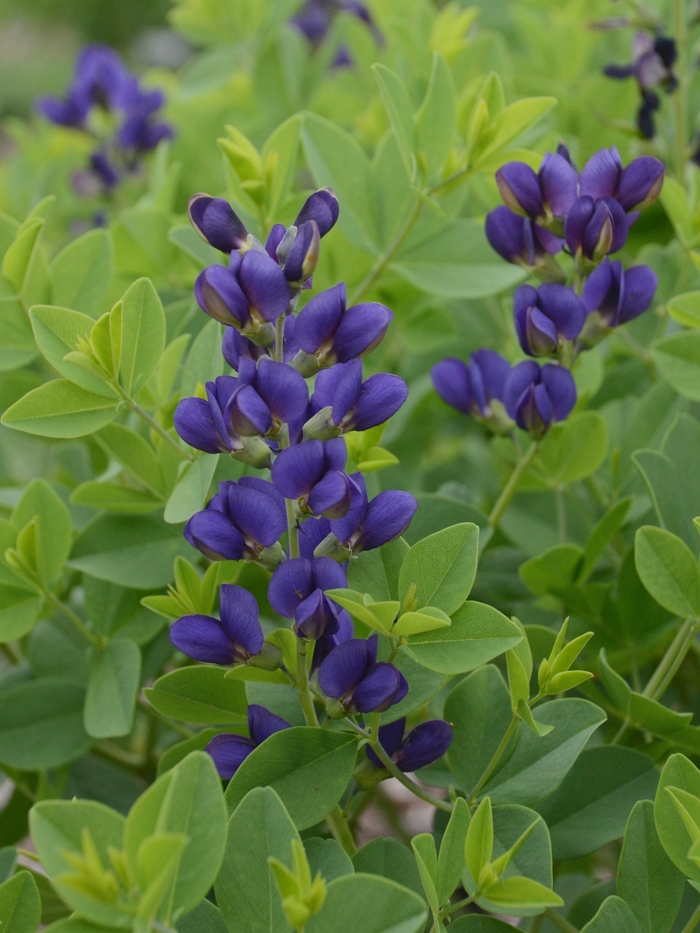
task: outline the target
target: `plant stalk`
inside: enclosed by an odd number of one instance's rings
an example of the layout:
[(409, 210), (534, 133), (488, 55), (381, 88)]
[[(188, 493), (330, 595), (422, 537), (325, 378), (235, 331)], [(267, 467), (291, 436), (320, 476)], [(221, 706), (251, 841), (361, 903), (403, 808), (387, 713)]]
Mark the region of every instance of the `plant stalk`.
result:
[(700, 906), (698, 906), (692, 915), (683, 929), (681, 933), (693, 933), (696, 929), (700, 921)]
[(515, 732), (519, 721), (518, 717), (514, 715), (502, 739), (491, 760), (477, 783), (467, 799), (467, 803), (471, 806), (479, 792), (485, 785), (494, 772), (511, 739)]
[(517, 463), (507, 483), (490, 513), (488, 519), (491, 527), (496, 528), (516, 492), (519, 485), (523, 477), (535, 456), (539, 447), (539, 441), (533, 441), (529, 448)]
[(399, 769), (387, 753), (377, 739), (369, 743), (377, 756), (385, 767), (387, 771), (416, 796), (435, 807), (449, 813), (453, 811), (453, 805), (447, 801), (435, 797), (422, 788)]
[(671, 0), (672, 22), (672, 34), (676, 42), (678, 57), (678, 85), (673, 95), (674, 103), (673, 113), (674, 117), (674, 150), (673, 154), (675, 173), (680, 184), (685, 187), (685, 172), (688, 155), (689, 132), (688, 121), (688, 85), (689, 77), (688, 70), (689, 66), (688, 57), (688, 20), (686, 0)]
[(334, 837), (348, 855), (351, 857), (355, 855), (357, 851), (357, 847), (345, 817), (339, 805), (336, 805), (326, 818), (326, 821)]
[(548, 919), (564, 933), (579, 933), (579, 929), (572, 924), (557, 911), (551, 908), (545, 908), (544, 915)]

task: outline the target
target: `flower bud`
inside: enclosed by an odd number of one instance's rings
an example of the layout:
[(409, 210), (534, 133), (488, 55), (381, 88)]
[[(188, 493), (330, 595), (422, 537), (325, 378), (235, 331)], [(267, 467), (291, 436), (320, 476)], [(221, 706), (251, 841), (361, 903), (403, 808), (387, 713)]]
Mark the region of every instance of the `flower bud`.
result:
[(192, 196), (189, 201), (188, 210), (192, 225), (202, 238), (212, 246), (220, 251), (228, 254), (235, 250), (244, 248), (247, 242), (248, 232), (240, 219), (235, 213), (227, 201), (221, 198), (215, 198), (203, 193), (199, 193)]

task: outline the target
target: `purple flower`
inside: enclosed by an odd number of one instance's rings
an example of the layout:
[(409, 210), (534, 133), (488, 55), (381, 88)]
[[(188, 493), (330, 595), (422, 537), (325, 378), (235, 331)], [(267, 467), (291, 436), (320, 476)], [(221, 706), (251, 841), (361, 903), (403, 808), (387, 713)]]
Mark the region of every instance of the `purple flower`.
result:
[(440, 397), (449, 405), (464, 413), (479, 418), (489, 418), (492, 413), (490, 403), (494, 400), (503, 402), (503, 392), (506, 380), (511, 370), (510, 364), (494, 350), (481, 349), (470, 355), (469, 365), (456, 358), (446, 358), (435, 365), (431, 372), (432, 381)]
[[(365, 303), (346, 309), (346, 286), (343, 282), (321, 293), (309, 301), (298, 314), (295, 327), (295, 339), (303, 353), (316, 358), (315, 368), (326, 368), (338, 362), (346, 362), (369, 353), (381, 342), (393, 317), (392, 312), (385, 306), (375, 302)], [(310, 360), (306, 359), (294, 365), (309, 364)], [(309, 376), (315, 370), (303, 373)]]
[(617, 79), (634, 77), (637, 82), (642, 100), (637, 117), (638, 127), (642, 136), (647, 139), (653, 138), (654, 134), (653, 114), (660, 106), (659, 97), (651, 89), (661, 87), (668, 93), (673, 92), (679, 84), (672, 68), (678, 58), (675, 39), (663, 36), (656, 36), (647, 32), (636, 32), (633, 41), (633, 61), (629, 66), (609, 65), (604, 70), (606, 76)]
[(133, 99), (126, 110), (125, 119), (117, 133), (117, 140), (120, 146), (134, 155), (143, 153), (155, 149), (162, 140), (172, 138), (174, 134), (173, 128), (167, 123), (154, 121), (152, 118), (156, 111), (162, 107), (165, 101), (163, 92), (157, 89), (148, 92), (144, 92), (137, 88)]
[(345, 363), (339, 363), (319, 373), (316, 379), (311, 403), (314, 414), (327, 407), (332, 408), (329, 423), (343, 431), (363, 431), (383, 423), (399, 410), (407, 398), (408, 389), (404, 381), (398, 376), (384, 373), (374, 375), (362, 382), (362, 361), (358, 359)]
[[(448, 749), (452, 741), (453, 733), (451, 726), (443, 720), (432, 720), (421, 723), (404, 736), (406, 721), (405, 717), (380, 728), (378, 735), (380, 744), (402, 772), (412, 772), (429, 765), (441, 757)], [(384, 767), (372, 748), (367, 746), (367, 755), (370, 761), (379, 768)]]
[(274, 486), (281, 495), (288, 499), (301, 500), (300, 507), (309, 514), (325, 516), (329, 518), (340, 518), (354, 505), (360, 495), (357, 485), (344, 471), (347, 454), (344, 440), (340, 437), (325, 442), (313, 440), (282, 450), (273, 463), (271, 473)]
[(586, 317), (586, 312), (583, 302), (572, 289), (560, 284), (549, 283), (541, 285), (538, 290), (529, 285), (522, 285), (516, 291), (514, 297), (514, 311), (515, 327), (520, 345), (524, 352), (531, 356), (556, 356), (567, 341), (574, 341), (581, 331)]
[(505, 164), (496, 172), (496, 179), (499, 190), (505, 203), (512, 212), (546, 225), (554, 220), (565, 216), (577, 196), (577, 173), (570, 163), (560, 153), (546, 153), (538, 173), (524, 162), (513, 162)]
[(651, 268), (645, 265), (634, 266), (624, 271), (621, 262), (606, 259), (594, 270), (585, 283), (582, 295), (582, 300), (588, 316), (581, 338), (586, 347), (593, 345), (605, 335), (609, 329), (619, 326), (637, 317), (647, 309), (652, 302), (658, 283), (657, 276)]
[(243, 477), (237, 482), (227, 481), (219, 483), (219, 493), (212, 498), (205, 509), (194, 514), (187, 523), (184, 533), (189, 543), (198, 549), (211, 560), (261, 560), (265, 548), (271, 548), (287, 528), (284, 502), (271, 483), (256, 477)]
[(509, 415), (519, 427), (536, 437), (542, 436), (549, 428), (553, 422), (564, 420), (570, 413), (576, 403), (576, 390), (574, 381), (570, 371), (562, 367), (550, 364), (541, 367), (534, 361), (527, 360), (514, 367), (506, 383), (504, 393), (504, 404)]
[(300, 556), (311, 560), (318, 545), (331, 534), (331, 525), (330, 520), (324, 517), (317, 518), (308, 518), (301, 523), (299, 530), (299, 544)]
[(332, 189), (328, 187), (324, 187), (311, 194), (304, 203), (294, 222), (294, 226), (299, 228), (304, 224), (313, 220), (317, 225), (320, 237), (325, 236), (333, 227), (337, 221), (339, 214), (339, 203), (337, 197)]
[(325, 595), (324, 590), (347, 587), (345, 573), (340, 565), (327, 556), (311, 560), (306, 558), (291, 558), (277, 567), (269, 583), (268, 598), (271, 605), (281, 616), (294, 620), (295, 632), (302, 638), (317, 639), (325, 634), (332, 635), (338, 632), (340, 621), (347, 613)]
[(272, 735), (278, 732), (291, 727), (287, 721), (259, 705), (250, 704), (248, 708), (248, 722), (250, 738), (230, 733), (223, 733), (216, 736), (209, 742), (205, 749), (213, 759), (219, 774), (224, 780), (230, 780), (242, 763), (254, 749)]
[[(234, 370), (238, 371), (241, 359), (248, 359), (257, 360), (271, 355), (271, 348), (258, 346), (233, 327), (226, 327), (222, 343), (222, 353), (225, 359)], [(296, 318), (291, 314), (286, 316), (284, 323), (284, 335), (283, 346), (284, 362), (290, 362), (298, 350), (294, 336)]]
[(246, 247), (248, 239), (248, 232), (240, 219), (235, 213), (228, 202), (222, 198), (215, 198), (203, 193), (197, 193), (190, 198), (188, 205), (188, 210), (191, 223), (200, 236), (213, 247), (227, 254)]
[(267, 253), (251, 249), (241, 257), (238, 252), (232, 251), (228, 268), (218, 265), (208, 267), (200, 273), (195, 285), (195, 295), (200, 307), (214, 319), (234, 327), (245, 335), (259, 339), (262, 333), (264, 343), (271, 343), (275, 334), (264, 325), (273, 322), (288, 309), (290, 298), (289, 286), (281, 268)]
[(580, 185), (580, 194), (597, 200), (614, 198), (626, 213), (642, 209), (655, 201), (658, 197), (663, 186), (665, 174), (665, 167), (661, 161), (651, 156), (642, 156), (634, 160), (624, 169), (616, 146), (609, 149), (602, 149), (589, 159), (581, 174)]
[(630, 223), (620, 203), (612, 197), (601, 197), (596, 200), (590, 195), (582, 195), (575, 202), (566, 218), (565, 229), (566, 244), (573, 255), (596, 263), (608, 254), (618, 251), (626, 242)]
[(298, 28), (313, 46), (319, 46), (330, 30), (334, 15), (339, 12), (347, 12), (355, 16), (369, 26), (376, 41), (381, 45), (384, 39), (378, 29), (374, 26), (370, 12), (366, 5), (358, 0), (307, 0), (301, 9), (290, 19), (290, 23)]
[(321, 664), (334, 648), (350, 640), (354, 637), (354, 626), (350, 616), (344, 609), (337, 614), (337, 620), (338, 626), (336, 631), (331, 633), (326, 629), (322, 635), (316, 640), (314, 648), (310, 671), (312, 673), (319, 668)]
[(399, 537), (409, 525), (418, 506), (416, 499), (410, 493), (399, 490), (386, 490), (381, 492), (373, 499), (368, 501), (365, 483), (362, 474), (358, 473), (351, 476), (361, 490), (361, 499), (358, 505), (350, 509), (344, 517), (331, 521), (331, 528), (339, 543), (355, 554), (363, 550), (375, 549)]
[(174, 646), (193, 659), (212, 664), (229, 665), (235, 663), (245, 663), (253, 656), (260, 654), (264, 643), (264, 637), (258, 618), (258, 605), (253, 595), (239, 586), (224, 583), (220, 588), (219, 600), (220, 620), (206, 615), (198, 614), (184, 616), (174, 622), (170, 630), (170, 639)]
[(378, 635), (374, 634), (367, 639), (352, 639), (334, 648), (319, 667), (319, 686), (327, 696), (337, 700), (345, 713), (364, 713), (385, 711), (405, 697), (408, 691), (408, 684), (399, 670), (390, 662), (377, 662)]
[[(300, 225), (296, 232), (295, 237), (284, 257), (283, 272), (290, 285), (299, 289), (303, 287), (315, 270), (319, 258), (320, 242), (320, 235), (317, 223), (312, 219)], [(281, 243), (278, 252), (278, 257), (282, 247)]]
[(545, 275), (550, 279), (557, 280), (564, 277), (564, 273), (551, 257), (562, 249), (562, 240), (544, 228), (534, 223), (528, 218), (517, 215), (505, 206), (499, 206), (487, 215), (485, 223), (485, 232), (490, 245), (506, 261), (520, 266), (530, 272), (537, 270), (539, 275)]

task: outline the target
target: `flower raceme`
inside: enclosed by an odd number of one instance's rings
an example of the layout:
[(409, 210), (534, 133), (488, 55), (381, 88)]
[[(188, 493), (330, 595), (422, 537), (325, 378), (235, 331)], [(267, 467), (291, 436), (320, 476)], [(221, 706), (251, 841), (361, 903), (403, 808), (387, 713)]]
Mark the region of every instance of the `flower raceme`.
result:
[(514, 420), (519, 427), (536, 437), (542, 436), (554, 422), (564, 420), (571, 413), (576, 401), (576, 390), (573, 378), (569, 370), (553, 364), (547, 364), (541, 368), (535, 361), (523, 361), (512, 370), (504, 389), (504, 403), (509, 416)]
[(324, 635), (334, 635), (339, 629), (342, 620), (349, 618), (345, 611), (325, 595), (326, 590), (347, 587), (344, 569), (328, 556), (309, 559), (302, 557), (289, 559), (277, 567), (270, 582), (268, 596), (271, 605), (281, 616), (293, 620), (296, 633), (308, 639), (317, 639)]
[(543, 226), (549, 226), (565, 217), (577, 196), (577, 174), (575, 169), (565, 157), (558, 152), (545, 154), (539, 172), (535, 173), (530, 166), (522, 162), (507, 163), (496, 174), (496, 181), (503, 200), (510, 210), (516, 214), (527, 217)]
[(309, 514), (331, 518), (342, 518), (352, 506), (360, 502), (361, 492), (356, 481), (344, 472), (347, 456), (345, 441), (340, 437), (325, 442), (313, 440), (293, 446), (281, 451), (274, 461), (271, 472), (273, 485), (285, 499), (295, 500), (302, 511)]
[(399, 702), (408, 694), (408, 684), (400, 671), (391, 662), (377, 662), (378, 636), (374, 634), (367, 639), (352, 639), (341, 644), (328, 655), (319, 667), (318, 682), (321, 689), (328, 697), (337, 700), (337, 714), (382, 712)]
[(261, 706), (256, 704), (250, 704), (248, 708), (248, 719), (249, 737), (228, 733), (222, 733), (214, 737), (206, 746), (206, 750), (211, 756), (219, 774), (224, 780), (230, 780), (243, 762), (255, 748), (272, 735), (290, 727), (290, 723)]
[(470, 355), (469, 365), (456, 358), (446, 358), (435, 365), (431, 371), (432, 380), (437, 392), (444, 401), (459, 411), (477, 418), (489, 419), (493, 414), (492, 401), (502, 402), (505, 383), (511, 369), (510, 364), (497, 352), (487, 349), (481, 349)]
[[(375, 374), (363, 382), (361, 360), (356, 359), (346, 363), (339, 363), (319, 373), (316, 379), (311, 400), (311, 416), (317, 416), (324, 411), (328, 412), (325, 417), (317, 420), (317, 430), (341, 433), (348, 431), (363, 431), (384, 423), (402, 406), (408, 395), (408, 388), (400, 376), (384, 373)], [(308, 424), (305, 428), (306, 436), (311, 436)]]

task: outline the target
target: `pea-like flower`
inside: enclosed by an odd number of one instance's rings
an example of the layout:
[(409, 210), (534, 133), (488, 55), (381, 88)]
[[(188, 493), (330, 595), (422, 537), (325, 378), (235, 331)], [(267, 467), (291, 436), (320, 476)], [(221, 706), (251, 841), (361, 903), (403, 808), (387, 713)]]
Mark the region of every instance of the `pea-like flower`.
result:
[(658, 278), (652, 269), (645, 265), (635, 266), (624, 270), (620, 261), (611, 261), (606, 258), (591, 274), (586, 281), (582, 295), (582, 300), (588, 315), (581, 336), (581, 343), (586, 346), (593, 346), (613, 328), (629, 322), (644, 312), (651, 305), (658, 283)]
[(290, 300), (289, 286), (281, 268), (266, 252), (250, 248), (242, 257), (237, 251), (231, 253), (228, 268), (220, 265), (209, 266), (200, 273), (195, 284), (195, 296), (200, 307), (215, 320), (234, 327), (255, 342), (268, 346), (274, 339), (274, 330), (270, 325), (287, 310)]
[[(258, 360), (262, 358), (271, 356), (271, 347), (260, 347), (244, 336), (234, 327), (226, 327), (222, 341), (222, 353), (226, 361), (235, 371), (239, 370), (241, 359), (247, 359)], [(283, 356), (284, 362), (290, 362), (298, 350), (294, 336), (296, 318), (292, 314), (285, 316), (283, 339)]]
[(611, 198), (617, 201), (626, 213), (642, 209), (650, 205), (658, 198), (664, 183), (665, 167), (660, 160), (650, 156), (640, 156), (624, 167), (616, 146), (609, 149), (602, 149), (591, 157), (582, 171), (580, 179), (580, 195), (590, 197), (594, 200)]
[(521, 266), (531, 274), (535, 272), (542, 278), (552, 281), (562, 281), (565, 277), (564, 272), (553, 257), (562, 249), (562, 240), (543, 227), (537, 225), (529, 218), (514, 213), (507, 207), (503, 205), (496, 208), (487, 215), (485, 223), (485, 233), (491, 247), (506, 261)]
[(582, 301), (572, 289), (560, 284), (546, 283), (536, 289), (529, 285), (522, 285), (516, 291), (514, 297), (514, 316), (516, 333), (521, 347), (526, 354), (537, 357), (546, 356), (556, 356), (581, 333), (586, 317), (586, 310)]
[(477, 418), (489, 419), (494, 415), (492, 401), (502, 402), (505, 383), (511, 370), (510, 364), (497, 352), (489, 349), (480, 349), (470, 355), (469, 364), (456, 358), (446, 358), (435, 365), (431, 372), (432, 381), (438, 394), (446, 403), (459, 411)]
[(297, 635), (309, 639), (317, 639), (324, 635), (332, 635), (339, 631), (340, 621), (347, 613), (325, 595), (325, 590), (347, 587), (345, 573), (340, 565), (328, 557), (309, 559), (301, 557), (289, 559), (277, 567), (270, 581), (268, 595), (271, 606), (282, 616), (293, 620)]
[(294, 364), (305, 375), (311, 375), (319, 369), (329, 367), (339, 362), (347, 362), (371, 352), (382, 340), (393, 317), (392, 312), (385, 306), (376, 302), (362, 303), (346, 309), (346, 286), (342, 283), (321, 293), (309, 301), (298, 314), (295, 327), (295, 338), (302, 352), (295, 359)]
[(256, 748), (272, 735), (285, 729), (291, 728), (290, 723), (260, 705), (250, 704), (248, 708), (248, 723), (250, 738), (231, 733), (222, 733), (214, 737), (208, 744), (205, 749), (213, 760), (220, 777), (226, 780), (230, 780), (243, 762)]
[(496, 181), (503, 200), (511, 211), (546, 226), (564, 218), (577, 196), (577, 174), (571, 163), (559, 153), (546, 153), (538, 173), (524, 162), (512, 162), (504, 165), (496, 172)]
[(189, 199), (188, 208), (190, 220), (194, 228), (207, 243), (224, 253), (229, 254), (233, 251), (244, 248), (248, 242), (248, 232), (244, 224), (225, 199), (212, 197), (204, 193), (196, 193)]
[(564, 420), (570, 413), (576, 403), (576, 390), (573, 378), (569, 370), (551, 363), (541, 367), (534, 361), (524, 361), (514, 367), (506, 383), (504, 391), (504, 404), (509, 415), (521, 429), (527, 431), (535, 437), (541, 437), (554, 422)]
[[(378, 734), (380, 744), (399, 769), (404, 772), (412, 772), (428, 766), (445, 754), (452, 742), (453, 730), (445, 720), (430, 720), (422, 723), (404, 735), (406, 721), (404, 717), (380, 728)], [(385, 767), (369, 744), (366, 748), (368, 759), (378, 768)]]
[(367, 639), (352, 639), (334, 648), (321, 664), (318, 675), (319, 687), (329, 697), (336, 700), (344, 713), (359, 713), (382, 712), (403, 699), (408, 692), (408, 684), (399, 670), (391, 662), (377, 662), (378, 635), (374, 634)]
[(610, 253), (614, 253), (623, 247), (626, 241), (630, 224), (623, 208), (617, 200), (611, 197), (601, 197), (596, 200), (589, 195), (582, 195), (574, 203), (566, 218), (565, 227), (565, 240), (570, 252), (579, 260), (597, 263)]
[(351, 476), (360, 491), (360, 501), (344, 517), (331, 521), (331, 529), (339, 545), (353, 554), (377, 548), (399, 537), (408, 527), (418, 506), (417, 500), (410, 493), (400, 490), (384, 490), (372, 499), (368, 500), (364, 478), (360, 472)]
[(287, 528), (284, 501), (270, 482), (256, 477), (243, 477), (238, 482), (226, 481), (219, 483), (219, 492), (210, 500), (205, 509), (194, 514), (187, 523), (184, 534), (189, 543), (211, 560), (239, 560), (264, 561), (268, 557), (274, 559), (276, 555), (265, 553), (266, 549), (272, 549)]
[(324, 237), (333, 227), (337, 221), (339, 214), (339, 203), (337, 197), (332, 189), (328, 187), (323, 187), (311, 194), (306, 200), (294, 221), (294, 226), (299, 228), (307, 222), (314, 221), (317, 225), (320, 237)]
[(170, 630), (170, 639), (174, 646), (193, 659), (211, 664), (230, 665), (236, 663), (246, 663), (250, 658), (259, 654), (263, 650), (264, 638), (259, 621), (258, 605), (254, 596), (242, 587), (231, 584), (222, 584), (219, 594), (219, 607), (220, 619), (201, 614), (186, 615), (175, 621)]
[(314, 415), (327, 408), (332, 410), (319, 428), (336, 428), (338, 433), (349, 431), (363, 431), (383, 423), (399, 410), (408, 396), (408, 388), (400, 376), (384, 373), (375, 374), (362, 382), (362, 361), (358, 359), (345, 363), (339, 363), (319, 373), (316, 379), (311, 400), (311, 410)]
[(312, 440), (282, 450), (273, 463), (271, 472), (273, 484), (280, 494), (288, 499), (297, 500), (302, 511), (315, 515), (322, 515), (328, 518), (341, 518), (356, 503), (361, 495), (356, 482), (344, 472), (347, 455), (345, 443), (341, 437), (326, 441)]

